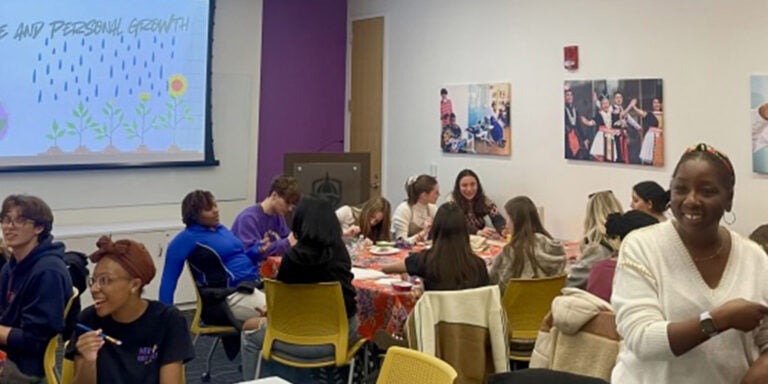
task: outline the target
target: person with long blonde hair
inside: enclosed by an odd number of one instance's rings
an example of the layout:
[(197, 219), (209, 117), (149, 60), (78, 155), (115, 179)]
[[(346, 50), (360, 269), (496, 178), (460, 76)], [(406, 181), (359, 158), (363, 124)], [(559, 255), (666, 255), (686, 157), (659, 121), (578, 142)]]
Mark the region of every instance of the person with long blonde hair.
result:
[(343, 237), (352, 237), (360, 235), (373, 242), (382, 241), (389, 241), (391, 238), (390, 230), (391, 224), (391, 206), (388, 200), (382, 197), (374, 197), (357, 207), (345, 205), (337, 209), (335, 213), (341, 225)]
[(490, 275), (491, 282), (499, 284), (503, 293), (509, 279), (522, 278), (538, 278), (557, 275), (563, 272), (565, 264), (565, 252), (562, 244), (558, 241), (553, 239), (542, 223), (536, 207), (532, 200), (526, 196), (518, 196), (508, 201), (504, 207), (508, 217), (508, 229), (511, 234), (511, 240), (503, 249), (502, 253), (496, 257), (491, 268)]
[(611, 190), (590, 193), (584, 223), (584, 238), (581, 247), (583, 257), (574, 265), (569, 274), (566, 286), (585, 289), (591, 267), (595, 262), (608, 259), (618, 250), (621, 243), (620, 239), (608, 236), (606, 229), (606, 223), (608, 216), (612, 213), (623, 214), (623, 207)]

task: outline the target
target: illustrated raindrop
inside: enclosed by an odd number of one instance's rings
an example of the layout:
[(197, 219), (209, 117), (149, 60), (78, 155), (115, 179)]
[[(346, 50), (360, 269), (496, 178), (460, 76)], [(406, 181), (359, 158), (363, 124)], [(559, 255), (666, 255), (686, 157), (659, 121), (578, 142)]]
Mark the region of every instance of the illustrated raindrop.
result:
[(67, 52), (67, 43), (66, 40), (63, 44), (63, 52)]
[(58, 100), (58, 96), (57, 93), (54, 93), (54, 100), (57, 101)]
[(70, 72), (74, 72), (75, 68), (74, 64), (71, 64), (70, 70), (72, 71)]
[(32, 78), (32, 82), (35, 83), (36, 83), (36, 70), (37, 69), (33, 70)]
[(171, 51), (171, 55), (170, 56), (172, 60), (175, 56), (175, 51)]
[(99, 88), (98, 83), (95, 87), (94, 93), (94, 97), (98, 97), (99, 95)]
[(118, 50), (115, 50), (114, 53), (114, 57), (118, 57)]
[(109, 74), (110, 78), (113, 78), (114, 72), (113, 68), (111, 65), (110, 68)]
[(63, 60), (59, 59), (58, 64), (58, 69), (61, 70), (62, 68), (62, 61)]
[(174, 46), (175, 46), (175, 36), (172, 37), (171, 45)]
[(142, 84), (142, 79), (140, 76), (138, 79), (138, 86), (140, 87)]
[(137, 39), (137, 49), (141, 49), (141, 40), (139, 39)]
[(38, 97), (37, 99), (38, 103), (40, 103), (42, 99), (42, 91), (41, 89), (38, 93)]
[(82, 66), (83, 64), (83, 57), (81, 54), (79, 57), (79, 66)]
[(86, 96), (85, 99), (86, 103), (89, 102), (90, 99), (89, 96)]
[(65, 82), (64, 85), (64, 91), (68, 91), (68, 82)]
[(87, 78), (87, 83), (90, 84), (92, 79), (92, 71), (89, 67)]
[(103, 52), (100, 56), (100, 62), (102, 62), (103, 64), (104, 60), (104, 55)]
[(49, 75), (50, 73), (50, 64), (46, 64), (46, 75)]
[(125, 70), (125, 60), (122, 60), (121, 67), (122, 70)]
[(42, 53), (38, 53), (38, 61), (42, 61)]
[(151, 57), (151, 61), (154, 63), (155, 62), (155, 58), (156, 56), (154, 51), (153, 50)]
[(78, 84), (79, 82), (79, 76), (76, 76), (75, 79), (75, 84)]
[(54, 80), (52, 77), (49, 81), (49, 85), (53, 85), (54, 84)]
[(117, 84), (115, 87), (114, 93), (114, 97), (117, 97), (119, 94), (119, 87)]
[(46, 38), (44, 43), (46, 47), (47, 46), (49, 45), (49, 38)]
[(130, 51), (131, 49), (131, 45), (129, 45), (131, 44), (127, 45), (127, 51)]
[(148, 66), (148, 62), (145, 60), (143, 64), (144, 68), (146, 69)]
[(78, 96), (80, 96), (82, 93), (82, 91), (79, 87), (77, 92)]
[(134, 56), (132, 61), (132, 65), (135, 66), (136, 66), (137, 61), (136, 56)]
[(53, 48), (51, 53), (53, 54), (51, 55), (55, 55), (56, 53), (56, 48), (55, 47)]

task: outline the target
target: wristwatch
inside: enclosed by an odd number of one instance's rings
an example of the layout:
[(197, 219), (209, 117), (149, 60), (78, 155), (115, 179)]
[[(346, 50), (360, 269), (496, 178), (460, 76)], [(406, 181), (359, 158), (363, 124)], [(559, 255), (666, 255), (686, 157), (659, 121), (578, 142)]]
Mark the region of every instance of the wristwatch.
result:
[(716, 336), (719, 332), (713, 321), (713, 320), (709, 311), (706, 311), (700, 314), (700, 330), (710, 338)]

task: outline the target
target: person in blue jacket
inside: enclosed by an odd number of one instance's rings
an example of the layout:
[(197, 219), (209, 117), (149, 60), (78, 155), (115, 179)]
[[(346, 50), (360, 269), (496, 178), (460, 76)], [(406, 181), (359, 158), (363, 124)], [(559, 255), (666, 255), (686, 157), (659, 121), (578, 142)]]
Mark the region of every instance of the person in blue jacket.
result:
[[(269, 245), (269, 241), (258, 242), (249, 249), (245, 249), (242, 242), (227, 228), (219, 222), (219, 213), (215, 198), (209, 191), (196, 190), (187, 194), (182, 203), (182, 219), (186, 226), (169, 244), (160, 284), (159, 300), (168, 305), (173, 304), (176, 287), (185, 262), (192, 251), (199, 245), (210, 248), (218, 254), (230, 278), (228, 283), (233, 287), (243, 282), (259, 280), (258, 264), (264, 259)], [(235, 292), (227, 296), (227, 302), (235, 318), (242, 321), (255, 317), (261, 317), (266, 311), (266, 302), (264, 294), (257, 289), (253, 293)]]
[(53, 215), (49, 206), (41, 198), (25, 195), (10, 195), (3, 201), (0, 216), (3, 237), (7, 245), (12, 251), (12, 256), (0, 271), (0, 348), (7, 353), (7, 359), (0, 375), (0, 383), (35, 383), (44, 381), (43, 357), (48, 341), (64, 329), (64, 311), (67, 300), (72, 294), (72, 282), (63, 260), (64, 246), (61, 242), (54, 242), (51, 234)]

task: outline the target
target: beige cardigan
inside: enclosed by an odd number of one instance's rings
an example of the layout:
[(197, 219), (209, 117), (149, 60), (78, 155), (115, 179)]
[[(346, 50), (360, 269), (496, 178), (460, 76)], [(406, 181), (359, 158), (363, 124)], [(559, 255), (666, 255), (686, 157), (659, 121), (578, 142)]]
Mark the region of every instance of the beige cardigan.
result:
[(479, 288), (455, 291), (427, 291), (419, 300), (409, 318), (409, 332), (408, 339), (410, 347), (445, 360), (455, 368), (459, 374), (456, 383), (485, 383), (486, 373), (509, 371), (507, 322), (505, 313), (502, 307), (498, 286), (487, 286)]
[(544, 320), (531, 357), (530, 368), (543, 368), (595, 377), (610, 382), (611, 374), (619, 349), (619, 336), (616, 330), (615, 317), (610, 304), (592, 294), (576, 288), (563, 288), (563, 295), (554, 299), (551, 311)]

